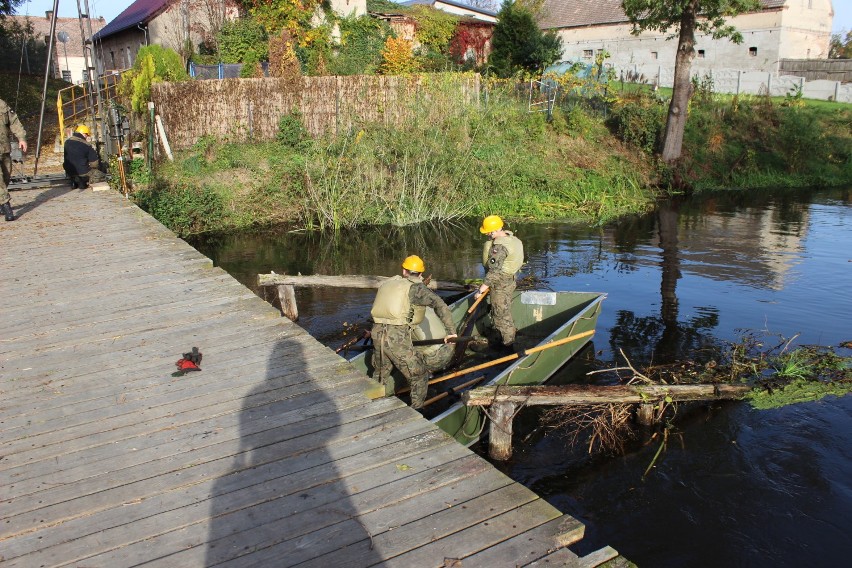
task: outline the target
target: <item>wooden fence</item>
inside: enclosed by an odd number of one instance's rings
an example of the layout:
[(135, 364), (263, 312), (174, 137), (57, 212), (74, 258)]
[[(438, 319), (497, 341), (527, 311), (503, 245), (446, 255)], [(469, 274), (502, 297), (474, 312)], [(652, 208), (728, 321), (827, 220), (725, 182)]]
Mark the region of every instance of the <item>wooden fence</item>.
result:
[(781, 59), (779, 63), (779, 75), (791, 75), (803, 77), (808, 81), (821, 80), (839, 81), (843, 83), (852, 81), (852, 59), (827, 59), (823, 60), (811, 59)]
[(295, 110), (300, 111), (305, 128), (313, 135), (344, 132), (357, 125), (367, 123), (398, 124), (414, 115), (417, 108), (440, 114), (456, 103), (474, 103), (479, 100), (480, 80), (479, 75), (440, 74), (409, 76), (346, 76), (304, 77), (297, 81), (272, 78), (231, 79), (152, 84), (152, 98), (156, 113), (161, 116), (172, 148), (189, 148), (204, 136), (237, 141), (275, 139), (280, 117)]

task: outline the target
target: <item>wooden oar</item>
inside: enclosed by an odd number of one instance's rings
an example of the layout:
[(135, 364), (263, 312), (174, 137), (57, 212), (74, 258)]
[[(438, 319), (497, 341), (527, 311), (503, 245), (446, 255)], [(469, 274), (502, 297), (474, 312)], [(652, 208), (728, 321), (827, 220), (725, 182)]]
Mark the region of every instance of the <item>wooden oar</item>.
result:
[[(366, 330), (362, 335), (359, 335), (351, 339), (335, 350), (335, 353), (340, 353), (341, 351), (354, 350), (361, 350), (359, 349), (352, 349), (354, 344), (363, 339), (369, 338), (371, 334), (370, 330)], [(365, 345), (361, 347), (366, 347)]]
[[(567, 337), (544, 345), (531, 348), (520, 354), (516, 353), (503, 357), (478, 365), (457, 371), (428, 381), (429, 385), (435, 384), (441, 382), (479, 370), (490, 367), (516, 359), (523, 355), (534, 353), (559, 346), (572, 341), (593, 335), (595, 331), (594, 329)], [(395, 395), (405, 394), (411, 390), (407, 387), (402, 389), (395, 391)]]
[[(413, 346), (421, 346), (440, 345), (445, 343), (445, 338), (435, 338), (437, 339), (418, 340), (412, 341)], [(480, 338), (471, 336), (466, 336), (460, 337), (456, 336), (447, 339), (446, 343), (466, 343)], [(375, 345), (349, 345), (346, 349), (350, 351), (364, 351), (373, 349)], [(345, 346), (338, 349), (336, 352), (343, 350)]]
[(468, 315), (472, 314), (480, 303), (488, 293), (491, 289), (487, 287), (486, 288), (475, 301), (467, 311)]
[[(477, 298), (467, 311), (457, 330), (460, 335), (465, 337), (471, 335), (472, 328), (476, 320), (476, 312), (481, 302), (491, 289), (487, 287), (484, 292)], [(463, 357), (466, 349), (459, 345), (456, 349), (454, 354), (447, 367), (453, 367), (458, 365)]]
[(439, 394), (425, 401), (423, 405), (424, 407), (445, 398), (451, 394), (455, 394), (462, 390), (468, 388), (485, 379), (485, 374), (464, 383)]
[(516, 353), (465, 369), (461, 370), (430, 380), (428, 384), (430, 385), (449, 380), (456, 377), (503, 363), (514, 360), (525, 354), (531, 354), (562, 345), (581, 338), (588, 337), (594, 334), (595, 330), (588, 331), (573, 335), (567, 337), (547, 344), (531, 348), (526, 350), (522, 353)]

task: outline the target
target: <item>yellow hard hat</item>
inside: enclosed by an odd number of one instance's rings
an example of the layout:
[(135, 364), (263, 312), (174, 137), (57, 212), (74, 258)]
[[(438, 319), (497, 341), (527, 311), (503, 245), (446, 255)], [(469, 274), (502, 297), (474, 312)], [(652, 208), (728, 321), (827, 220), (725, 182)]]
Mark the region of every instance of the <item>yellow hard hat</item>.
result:
[(422, 259), (414, 254), (410, 256), (406, 257), (402, 264), (402, 267), (407, 270), (421, 273), (425, 271), (425, 265)]
[(492, 232), (497, 231), (503, 228), (504, 224), (503, 220), (499, 216), (495, 215), (491, 215), (486, 217), (485, 217), (480, 228), (480, 232), (483, 234), (487, 234)]
[(84, 124), (79, 124), (76, 129), (75, 132), (85, 134), (83, 135), (90, 136), (91, 132), (88, 126)]

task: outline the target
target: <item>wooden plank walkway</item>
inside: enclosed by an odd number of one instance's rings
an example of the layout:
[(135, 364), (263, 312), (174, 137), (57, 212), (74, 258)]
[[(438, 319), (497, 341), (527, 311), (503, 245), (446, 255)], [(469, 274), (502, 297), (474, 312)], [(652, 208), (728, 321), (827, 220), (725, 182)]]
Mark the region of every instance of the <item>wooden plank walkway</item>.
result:
[[(560, 512), (451, 439), (397, 399), (369, 400), (364, 393), (372, 384), (332, 352), (119, 194), (54, 188), (13, 191), (17, 222), (0, 223), (0, 526), (0, 563), (3, 567), (242, 566), (456, 566), (589, 565), (563, 547), (583, 537), (583, 524)], [(174, 377), (175, 361), (195, 345), (203, 352), (202, 371)]]

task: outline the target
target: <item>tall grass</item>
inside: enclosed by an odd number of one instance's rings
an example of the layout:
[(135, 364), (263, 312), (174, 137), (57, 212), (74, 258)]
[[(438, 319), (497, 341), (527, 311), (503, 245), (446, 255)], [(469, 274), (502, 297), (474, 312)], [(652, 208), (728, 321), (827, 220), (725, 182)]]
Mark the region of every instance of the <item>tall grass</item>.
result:
[(598, 222), (650, 208), (655, 196), (650, 186), (653, 164), (615, 140), (598, 117), (578, 108), (566, 113), (557, 112), (549, 123), (543, 113), (528, 113), (526, 99), (520, 100), (513, 86), (489, 89), (487, 100), (460, 96), (458, 86), (435, 78), (408, 101), (387, 102), (384, 113), (408, 118), (400, 124), (361, 123), (342, 133), (288, 145), (282, 141), (247, 145), (202, 143), (159, 172), (161, 178), (199, 186), (221, 195), (225, 206), (217, 225), (239, 226), (289, 221), (309, 230), (341, 230), (366, 225), (404, 226), (431, 221), (445, 222), (464, 217), (498, 213), (509, 218), (542, 219), (566, 218)]

